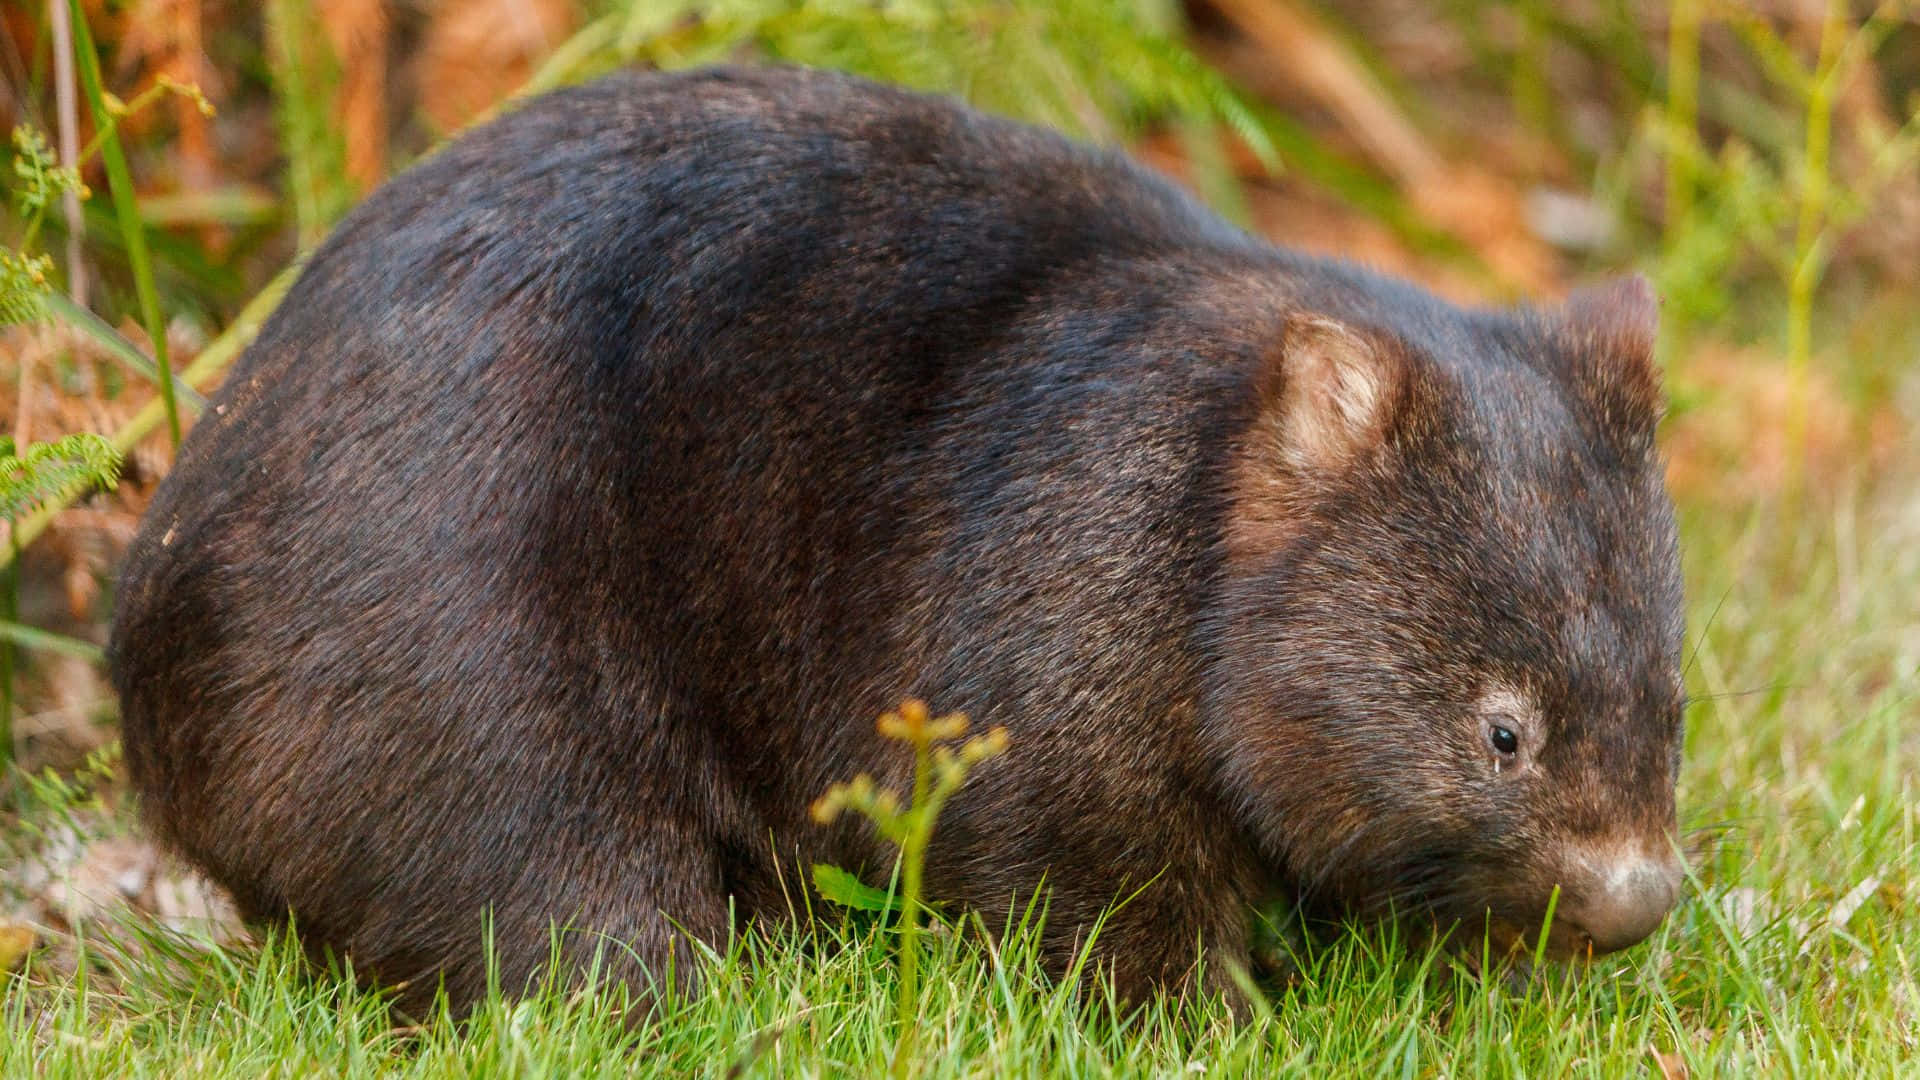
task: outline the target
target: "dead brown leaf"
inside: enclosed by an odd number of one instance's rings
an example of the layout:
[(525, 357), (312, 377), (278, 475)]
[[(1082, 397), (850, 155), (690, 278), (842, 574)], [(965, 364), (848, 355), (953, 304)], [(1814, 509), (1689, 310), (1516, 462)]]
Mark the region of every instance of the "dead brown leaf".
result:
[(519, 87), (533, 72), (538, 62), (577, 27), (578, 13), (574, 0), (443, 0), (433, 11), (415, 69), (422, 111), (442, 130), (454, 130)]
[(1682, 1059), (1677, 1053), (1662, 1052), (1650, 1043), (1647, 1050), (1653, 1064), (1658, 1071), (1663, 1080), (1687, 1080), (1689, 1074)]

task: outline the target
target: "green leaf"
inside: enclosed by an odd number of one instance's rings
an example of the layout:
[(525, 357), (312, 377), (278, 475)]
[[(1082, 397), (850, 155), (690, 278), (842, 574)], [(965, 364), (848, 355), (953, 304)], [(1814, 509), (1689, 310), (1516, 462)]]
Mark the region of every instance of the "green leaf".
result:
[(113, 488), (122, 459), (108, 439), (89, 433), (79, 433), (48, 443), (36, 443), (18, 453), (11, 437), (0, 436), (0, 517), (11, 521), (76, 487)]
[[(61, 293), (48, 291), (41, 300), (46, 311), (63, 319), (70, 325), (89, 336), (110, 355), (137, 373), (157, 383), (159, 377), (159, 369), (140, 349), (103, 320)], [(204, 412), (207, 400), (176, 374), (173, 379), (176, 396), (198, 412)], [(4, 262), (5, 254), (0, 252), (0, 262)]]
[(159, 376), (159, 387), (172, 445), (179, 446), (181, 434), (165, 331), (147, 248), (145, 225), (139, 218), (133, 181), (117, 131), (118, 118), (108, 107), (97, 55), (80, 0), (69, 0), (73, 17), (73, 50), (82, 86), (100, 136), (100, 150), (109, 182), (109, 190), (125, 243), (144, 325), (147, 330)]
[(15, 154), (13, 165), (17, 184), (15, 196), (22, 213), (29, 215), (41, 212), (66, 190), (83, 191), (84, 186), (76, 168), (61, 167), (42, 133), (26, 124), (14, 128), (12, 138)]
[(855, 910), (881, 913), (898, 911), (901, 906), (899, 898), (885, 891), (868, 885), (846, 870), (827, 864), (815, 864), (812, 869), (813, 881), (817, 892), (830, 902)]
[(22, 254), (0, 249), (0, 327), (38, 322), (45, 317), (48, 292), (47, 280), (53, 269), (51, 257)]
[(91, 642), (44, 630), (0, 618), (0, 639), (31, 649), (56, 653), (95, 663), (104, 663), (105, 657), (101, 647)]

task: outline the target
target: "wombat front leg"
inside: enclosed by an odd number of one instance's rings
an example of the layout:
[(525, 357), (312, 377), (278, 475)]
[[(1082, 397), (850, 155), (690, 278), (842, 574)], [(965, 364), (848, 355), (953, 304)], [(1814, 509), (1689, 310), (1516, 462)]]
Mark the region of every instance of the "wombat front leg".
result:
[(696, 856), (695, 850), (663, 851), (657, 841), (644, 850), (648, 854), (616, 868), (629, 874), (624, 882), (615, 875), (616, 866), (597, 867), (582, 880), (582, 888), (596, 896), (597, 910), (588, 909), (562, 927), (563, 950), (568, 970), (577, 982), (594, 972), (602, 983), (623, 982), (645, 1009), (647, 1000), (663, 996), (682, 997), (699, 992), (710, 951), (725, 951), (731, 926), (728, 902), (717, 861)]
[[(1245, 1012), (1246, 1000), (1234, 971), (1250, 969), (1250, 908), (1231, 897), (1195, 894), (1191, 887), (1164, 880), (1151, 883), (1108, 914), (1092, 944), (1090, 969), (1111, 980), (1117, 999), (1130, 1006), (1139, 1006), (1161, 991), (1178, 997), (1220, 995), (1239, 1015)], [(1075, 912), (1076, 905), (1055, 894), (1044, 945), (1048, 966), (1056, 976), (1068, 973), (1084, 947), (1098, 911)]]

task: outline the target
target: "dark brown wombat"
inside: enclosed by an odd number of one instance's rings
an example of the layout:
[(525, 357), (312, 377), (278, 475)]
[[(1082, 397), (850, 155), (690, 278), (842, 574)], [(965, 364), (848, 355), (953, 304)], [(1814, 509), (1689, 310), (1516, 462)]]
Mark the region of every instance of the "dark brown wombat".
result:
[(995, 914), (1045, 882), (1052, 892), (1046, 946), (1058, 961), (1115, 897), (1143, 889), (1102, 931), (1099, 955), (1126, 994), (1185, 982), (1201, 942), (1218, 958), (1246, 958), (1249, 903), (1283, 894), (1328, 913), (1417, 913), (1514, 934), (1538, 925), (1558, 885), (1557, 951), (1623, 948), (1651, 932), (1676, 897), (1674, 784), (1680, 744), (1680, 598), (1674, 526), (1655, 447), (1654, 301), (1637, 280), (1578, 295), (1560, 310), (1472, 312), (1350, 266), (1282, 251), (1241, 233), (1125, 159), (930, 98), (817, 72), (729, 70), (615, 77), (539, 100), (459, 141), (372, 196), (319, 251), (188, 440), (129, 557), (111, 644), (128, 756), (151, 825), (261, 918), (292, 912), (306, 938), (423, 997), (439, 976), (457, 1004), (482, 990), (485, 917), (509, 988), (545, 964), (552, 924), (611, 935), (651, 972), (745, 918), (785, 916), (795, 867), (820, 860), (885, 875), (890, 851), (856, 821), (814, 826), (809, 802), (860, 770), (900, 787), (908, 759), (872, 722), (908, 694), (1009, 729), (1012, 747), (949, 804), (929, 857), (930, 894)]

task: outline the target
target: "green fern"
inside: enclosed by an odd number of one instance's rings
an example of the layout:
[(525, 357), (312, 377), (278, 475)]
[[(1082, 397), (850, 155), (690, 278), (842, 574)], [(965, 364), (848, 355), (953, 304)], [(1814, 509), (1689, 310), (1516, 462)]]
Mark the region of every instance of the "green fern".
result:
[(70, 190), (84, 193), (86, 189), (76, 168), (58, 166), (56, 158), (43, 133), (28, 125), (20, 125), (13, 130), (12, 140), (15, 151), (13, 166), (17, 181), (15, 195), (22, 214), (31, 217), (40, 214), (64, 192)]
[(47, 276), (53, 271), (53, 262), (49, 256), (24, 254), (0, 248), (0, 327), (37, 322), (46, 316)]
[(109, 491), (116, 485), (122, 458), (107, 439), (95, 434), (77, 433), (49, 443), (32, 443), (24, 453), (17, 453), (13, 438), (0, 435), (0, 517), (10, 521), (76, 488), (91, 487)]

